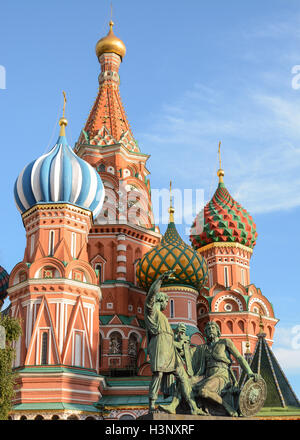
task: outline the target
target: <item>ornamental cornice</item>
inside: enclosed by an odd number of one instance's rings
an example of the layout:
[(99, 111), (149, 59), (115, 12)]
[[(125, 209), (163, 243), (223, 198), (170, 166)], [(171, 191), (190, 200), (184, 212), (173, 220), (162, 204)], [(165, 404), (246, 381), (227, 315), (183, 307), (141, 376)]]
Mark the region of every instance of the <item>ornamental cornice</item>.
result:
[(250, 253), (251, 254), (253, 253), (253, 249), (250, 248), (250, 247), (243, 245), (239, 243), (223, 242), (215, 242), (204, 246), (197, 249), (197, 252), (202, 253), (212, 248), (234, 248), (238, 248)]
[(40, 203), (35, 205), (23, 213), (22, 216), (23, 221), (34, 212), (38, 210), (58, 210), (67, 209), (74, 212), (82, 214), (91, 218), (92, 218), (92, 212), (88, 210), (69, 203), (57, 203), (53, 202), (55, 203)]
[(173, 285), (175, 286), (162, 286), (160, 290), (165, 292), (168, 291), (168, 292), (172, 291), (189, 292), (197, 295), (198, 297), (198, 291), (195, 289), (190, 287), (182, 286), (177, 286)]

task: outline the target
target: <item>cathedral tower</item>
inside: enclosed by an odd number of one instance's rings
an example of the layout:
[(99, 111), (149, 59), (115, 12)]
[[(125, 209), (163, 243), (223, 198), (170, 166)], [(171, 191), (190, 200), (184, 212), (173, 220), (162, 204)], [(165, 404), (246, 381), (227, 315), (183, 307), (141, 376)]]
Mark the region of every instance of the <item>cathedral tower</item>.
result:
[(17, 413), (30, 414), (31, 419), (36, 413), (40, 419), (45, 412), (52, 412), (55, 417), (66, 418), (67, 414), (72, 417), (88, 415), (98, 411), (93, 405), (99, 398), (99, 386), (101, 379), (99, 375), (99, 307), (101, 292), (96, 274), (88, 260), (87, 244), (88, 234), (93, 222), (93, 217), (97, 216), (103, 206), (104, 188), (99, 176), (92, 167), (73, 152), (66, 139), (65, 132), (67, 121), (63, 116), (60, 120), (60, 134), (57, 142), (50, 152), (42, 156), (25, 167), (15, 183), (15, 201), (22, 216), (27, 241), (23, 261), (17, 264), (11, 272), (8, 292), (11, 303), (10, 310), (11, 315), (21, 319), (23, 333), (16, 345), (16, 357), (14, 366), (18, 373), (16, 395), (14, 401), (14, 408)]
[[(201, 212), (197, 216), (192, 226), (190, 238), (193, 247), (206, 259), (208, 267), (208, 284), (201, 289), (198, 301), (198, 327), (202, 332), (208, 320), (214, 320), (219, 324), (223, 336), (231, 338), (240, 352), (247, 355), (249, 351), (253, 353), (256, 345), (260, 322), (260, 315), (262, 316), (264, 329), (267, 343), (272, 346), (275, 326), (278, 321), (275, 317), (272, 305), (262, 293), (260, 289), (250, 282), (250, 261), (257, 238), (256, 226), (250, 214), (231, 196), (224, 183), (224, 171), (221, 167), (220, 148), (219, 143), (219, 154), (220, 166), (218, 173), (219, 183), (214, 195)], [(236, 365), (236, 373), (239, 374), (239, 367)]]
[(108, 35), (98, 41), (96, 48), (96, 54), (101, 67), (99, 78), (99, 91), (75, 148), (76, 153), (95, 168), (103, 180), (106, 195), (101, 213), (97, 217), (89, 235), (89, 260), (92, 266), (99, 271), (103, 296), (100, 309), (101, 371), (105, 373), (111, 370), (121, 370), (125, 373), (135, 368), (138, 346), (145, 333), (143, 322), (143, 307), (146, 293), (136, 285), (135, 268), (140, 258), (160, 241), (159, 229), (155, 227), (151, 203), (149, 173), (146, 167), (146, 163), (149, 156), (141, 152), (132, 132), (121, 100), (119, 88), (119, 67), (124, 58), (126, 50), (124, 43), (114, 35), (112, 21)]

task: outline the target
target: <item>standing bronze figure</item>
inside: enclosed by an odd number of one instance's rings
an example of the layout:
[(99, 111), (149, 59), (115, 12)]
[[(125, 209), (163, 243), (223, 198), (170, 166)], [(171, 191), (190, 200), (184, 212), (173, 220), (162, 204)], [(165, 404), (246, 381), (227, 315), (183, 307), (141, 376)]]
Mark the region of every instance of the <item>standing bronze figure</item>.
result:
[(166, 308), (168, 304), (168, 296), (164, 292), (160, 292), (160, 288), (163, 281), (172, 277), (173, 271), (167, 271), (158, 278), (151, 286), (147, 295), (145, 305), (145, 323), (147, 332), (148, 348), (152, 373), (153, 373), (151, 383), (149, 387), (149, 412), (156, 412), (155, 403), (163, 381), (173, 380), (171, 375), (174, 375), (180, 387), (181, 393), (189, 405), (192, 414), (203, 414), (203, 411), (198, 408), (192, 394), (192, 390), (188, 376), (182, 363), (179, 358), (174, 342), (174, 334), (166, 316), (162, 313)]

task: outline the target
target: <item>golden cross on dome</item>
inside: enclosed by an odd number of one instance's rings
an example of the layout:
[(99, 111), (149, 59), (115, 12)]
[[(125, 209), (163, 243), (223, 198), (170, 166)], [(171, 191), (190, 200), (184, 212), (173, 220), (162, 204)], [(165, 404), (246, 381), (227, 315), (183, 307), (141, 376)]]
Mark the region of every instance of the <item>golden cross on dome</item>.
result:
[(221, 141), (219, 141), (218, 151), (219, 159), (219, 169), (217, 173), (217, 174), (219, 178), (219, 183), (223, 183), (224, 170), (221, 167)]
[(175, 211), (172, 205), (172, 181), (170, 181), (170, 205), (169, 210), (168, 210), (170, 215), (169, 216), (169, 223), (172, 222), (174, 222), (174, 213)]
[(65, 108), (67, 100), (66, 99), (66, 94), (63, 90), (62, 94), (63, 93), (64, 100), (63, 109), (63, 119), (65, 116)]
[(60, 136), (65, 136), (65, 127), (67, 126), (68, 122), (66, 118), (65, 117), (65, 108), (67, 100), (66, 99), (66, 94), (63, 90), (62, 94), (63, 93), (64, 100), (63, 107), (63, 112), (62, 119), (61, 117), (59, 121), (60, 129)]
[(112, 28), (114, 24), (113, 19), (112, 21), (113, 15), (113, 6), (111, 1), (111, 8), (110, 6), (111, 11), (110, 12), (111, 18), (109, 23), (110, 29), (111, 32), (112, 30)]

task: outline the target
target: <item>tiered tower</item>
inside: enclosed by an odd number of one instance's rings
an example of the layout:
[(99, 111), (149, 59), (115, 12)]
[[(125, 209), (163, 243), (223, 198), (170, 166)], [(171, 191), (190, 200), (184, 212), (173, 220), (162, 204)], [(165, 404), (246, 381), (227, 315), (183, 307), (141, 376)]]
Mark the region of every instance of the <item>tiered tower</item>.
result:
[(87, 239), (93, 220), (99, 213), (102, 207), (104, 195), (104, 188), (99, 176), (91, 166), (74, 154), (65, 137), (65, 128), (67, 121), (63, 116), (60, 120), (60, 135), (56, 144), (49, 152), (26, 166), (17, 179), (15, 186), (15, 200), (18, 208), (22, 215), (27, 241), (23, 261), (17, 264), (11, 272), (8, 292), (11, 303), (10, 310), (11, 315), (21, 319), (23, 333), (16, 345), (16, 357), (14, 365), (18, 372), (16, 395), (14, 401), (14, 411), (23, 417), (40, 418), (44, 416), (58, 418), (75, 417), (79, 413), (81, 418), (99, 411), (92, 405), (98, 401), (100, 379), (99, 372), (99, 307), (101, 292), (96, 273), (88, 262)]
[[(198, 327), (202, 332), (208, 320), (214, 320), (219, 324), (223, 336), (231, 338), (240, 352), (247, 355), (254, 352), (257, 340), (261, 314), (267, 343), (272, 346), (275, 326), (278, 321), (275, 317), (272, 305), (262, 293), (260, 289), (250, 282), (250, 261), (257, 238), (256, 226), (247, 210), (234, 200), (226, 188), (223, 181), (224, 171), (221, 167), (220, 148), (219, 144), (219, 151), (220, 167), (218, 171), (219, 183), (214, 195), (201, 212), (197, 216), (192, 226), (190, 238), (193, 247), (206, 259), (208, 266), (208, 284), (200, 290), (201, 295), (198, 299)], [(236, 364), (234, 368), (238, 376), (240, 371)]]
[(135, 366), (138, 346), (145, 333), (143, 322), (145, 292), (136, 285), (135, 274), (136, 264), (143, 255), (159, 242), (161, 237), (158, 228), (155, 228), (151, 202), (149, 173), (146, 167), (146, 162), (149, 156), (141, 152), (130, 128), (120, 96), (119, 87), (119, 66), (125, 55), (126, 49), (124, 43), (114, 35), (112, 20), (108, 35), (97, 42), (96, 54), (101, 66), (101, 72), (99, 76), (99, 92), (75, 148), (76, 153), (95, 168), (103, 180), (106, 195), (102, 211), (95, 221), (89, 235), (89, 260), (93, 267), (99, 271), (103, 296), (100, 312), (101, 358), (101, 371), (106, 372), (113, 369), (122, 369), (124, 373)]

